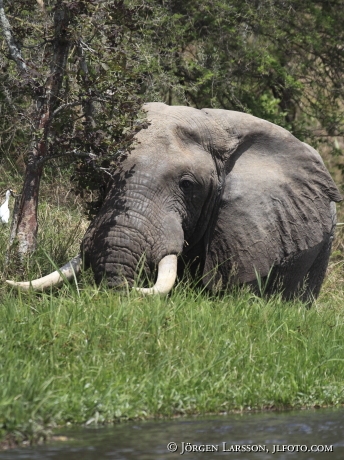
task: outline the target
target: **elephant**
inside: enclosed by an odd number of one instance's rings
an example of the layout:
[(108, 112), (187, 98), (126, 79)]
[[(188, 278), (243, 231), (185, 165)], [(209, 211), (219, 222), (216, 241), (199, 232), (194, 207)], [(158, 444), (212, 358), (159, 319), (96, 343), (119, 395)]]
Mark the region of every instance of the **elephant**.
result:
[(123, 158), (113, 178), (111, 187), (98, 214), (91, 223), (81, 243), (81, 253), (58, 271), (41, 279), (24, 283), (8, 282), (24, 288), (32, 287), (42, 289), (72, 276), (80, 269), (81, 259), (86, 267), (91, 266), (97, 283), (105, 279), (110, 287), (135, 284), (137, 269), (141, 262), (148, 277), (153, 277), (158, 266), (157, 280), (152, 288), (140, 288), (143, 293), (168, 293), (174, 285), (178, 269), (180, 274), (191, 263), (191, 273), (197, 273), (201, 282), (213, 291), (222, 291), (236, 285), (248, 284), (258, 295), (263, 282), (266, 294), (280, 293), (287, 300), (298, 298), (304, 301), (311, 301), (318, 297), (328, 264), (336, 223), (336, 204), (342, 197), (317, 151), (280, 126), (245, 113), (220, 109), (199, 109), (183, 106), (169, 106), (162, 103), (152, 102), (144, 105), (147, 117), (147, 126), (136, 134), (133, 150)]

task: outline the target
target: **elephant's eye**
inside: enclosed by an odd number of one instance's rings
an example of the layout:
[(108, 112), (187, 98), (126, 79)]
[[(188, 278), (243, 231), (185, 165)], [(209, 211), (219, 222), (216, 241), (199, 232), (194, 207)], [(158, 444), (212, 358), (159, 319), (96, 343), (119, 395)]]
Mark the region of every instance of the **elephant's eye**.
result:
[(180, 182), (180, 188), (183, 190), (190, 190), (193, 186), (194, 185), (192, 181), (187, 179), (182, 179)]

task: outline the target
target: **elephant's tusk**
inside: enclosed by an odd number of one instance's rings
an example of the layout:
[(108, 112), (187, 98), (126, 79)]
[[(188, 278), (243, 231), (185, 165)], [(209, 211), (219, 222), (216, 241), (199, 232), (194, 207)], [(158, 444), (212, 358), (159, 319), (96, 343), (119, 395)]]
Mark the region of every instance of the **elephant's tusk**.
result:
[(61, 285), (65, 279), (70, 280), (72, 279), (80, 272), (82, 259), (80, 254), (72, 259), (66, 264), (58, 270), (55, 271), (50, 274), (38, 279), (27, 282), (17, 282), (9, 280), (6, 280), (7, 283), (20, 289), (24, 290), (28, 290), (31, 288), (35, 290), (44, 290), (50, 287), (55, 286)]
[(177, 275), (177, 255), (166, 255), (160, 262), (158, 266), (158, 273), (157, 280), (155, 284), (152, 288), (135, 288), (135, 290), (147, 295), (155, 294), (159, 294), (164, 295), (168, 294), (171, 290), (175, 282)]

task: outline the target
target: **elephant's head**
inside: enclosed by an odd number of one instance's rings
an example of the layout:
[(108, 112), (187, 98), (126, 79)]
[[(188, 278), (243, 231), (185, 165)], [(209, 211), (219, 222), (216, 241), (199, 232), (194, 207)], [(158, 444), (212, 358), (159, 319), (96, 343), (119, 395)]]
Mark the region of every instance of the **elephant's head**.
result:
[(92, 267), (97, 283), (105, 278), (110, 286), (120, 286), (124, 280), (133, 285), (140, 262), (149, 276), (166, 256), (182, 256), (191, 260), (198, 259), (204, 284), (224, 287), (230, 283), (255, 283), (257, 276), (265, 277), (270, 273), (272, 290), (278, 287), (289, 297), (299, 292), (306, 282), (308, 288), (307, 295), (317, 295), (326, 270), (335, 224), (335, 208), (332, 202), (339, 201), (341, 197), (318, 153), (282, 128), (268, 122), (243, 113), (222, 110), (169, 106), (159, 103), (146, 104), (148, 127), (138, 133), (134, 149), (123, 161), (114, 178), (112, 187), (98, 215), (91, 224), (84, 237), (81, 247), (84, 262)]
[[(134, 280), (137, 268), (143, 257), (145, 262), (145, 271), (148, 275), (154, 271), (160, 261), (167, 255), (180, 255), (189, 251), (204, 240), (215, 216), (222, 191), (224, 178), (222, 160), (220, 155), (235, 148), (236, 139), (225, 138), (205, 112), (185, 107), (169, 107), (162, 104), (147, 104), (149, 127), (138, 134), (135, 148), (122, 163), (119, 172), (115, 175), (112, 188), (100, 212), (87, 231), (82, 244), (86, 264), (91, 265), (98, 283), (105, 275), (110, 286), (122, 284), (124, 279), (131, 284)], [(222, 147), (213, 150), (214, 137), (219, 147), (222, 140)]]

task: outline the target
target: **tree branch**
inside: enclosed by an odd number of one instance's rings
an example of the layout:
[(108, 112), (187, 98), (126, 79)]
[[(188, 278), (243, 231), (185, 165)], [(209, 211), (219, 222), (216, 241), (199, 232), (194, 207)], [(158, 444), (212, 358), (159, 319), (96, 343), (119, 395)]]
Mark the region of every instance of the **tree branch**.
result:
[(60, 112), (69, 107), (74, 107), (80, 105), (82, 105), (82, 102), (80, 101), (74, 101), (76, 102), (67, 103), (60, 106), (56, 109), (54, 111), (51, 115), (50, 118), (49, 122), (51, 122), (54, 117)]
[(37, 162), (38, 165), (42, 165), (51, 160), (63, 157), (68, 157), (73, 156), (71, 157), (88, 158), (92, 160), (96, 159), (97, 158), (95, 154), (84, 152), (78, 152), (75, 148), (73, 151), (69, 151), (53, 155), (47, 156), (40, 158)]
[[(76, 102), (67, 103), (60, 106), (56, 109), (54, 111), (51, 115), (51, 119), (52, 119), (60, 112), (69, 107), (73, 107), (84, 104), (84, 101), (74, 101)], [(105, 98), (95, 97), (90, 97), (89, 96), (88, 101), (95, 102), (109, 102), (109, 100)], [(117, 110), (115, 109), (114, 109), (115, 111)]]
[(3, 0), (0, 0), (0, 20), (5, 38), (9, 51), (11, 59), (15, 61), (17, 65), (20, 72), (23, 73), (27, 73), (27, 67), (25, 62), (21, 55), (20, 50), (16, 44), (12, 34), (11, 26), (6, 16), (4, 9)]

